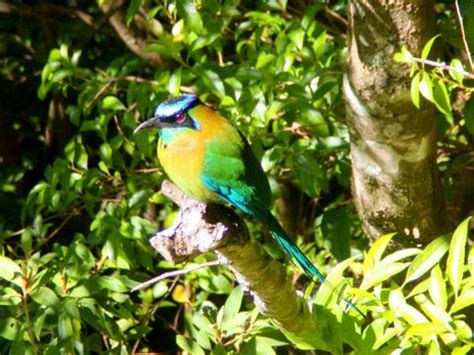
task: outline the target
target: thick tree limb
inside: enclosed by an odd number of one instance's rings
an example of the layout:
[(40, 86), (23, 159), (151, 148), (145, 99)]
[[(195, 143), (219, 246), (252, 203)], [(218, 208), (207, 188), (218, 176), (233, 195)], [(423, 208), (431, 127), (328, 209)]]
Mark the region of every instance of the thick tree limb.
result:
[[(150, 241), (153, 247), (167, 260), (174, 263), (179, 262), (209, 251), (215, 251), (224, 263), (228, 264), (235, 274), (240, 285), (252, 295), (256, 305), (262, 314), (270, 318), (292, 339), (296, 338), (300, 345), (308, 339), (313, 339), (310, 344), (306, 342), (306, 347), (328, 350), (328, 346), (322, 339), (320, 325), (314, 322), (307, 303), (302, 297), (298, 296), (285, 270), (279, 262), (270, 258), (260, 245), (250, 239), (248, 231), (243, 220), (231, 210), (221, 205), (203, 203), (189, 199), (174, 185), (166, 180), (162, 186), (162, 192), (179, 206), (181, 210), (173, 226), (154, 235)], [(337, 354), (338, 350), (330, 349)]]
[(40, 4), (35, 6), (18, 4), (4, 1), (0, 1), (0, 13), (17, 13), (31, 16), (41, 18), (46, 16), (50, 16), (58, 14), (61, 15), (66, 15), (76, 17), (78, 18), (86, 24), (90, 26), (94, 26), (94, 21), (93, 17), (86, 13), (76, 8), (65, 6), (49, 4)]
[(430, 0), (403, 1), (381, 0), (351, 0), (350, 8), (348, 75), (344, 82), (344, 89), (347, 111), (347, 123), (350, 131), (354, 201), (367, 233), (373, 239), (390, 232), (396, 232), (407, 237), (399, 242), (403, 246), (426, 244), (433, 238), (445, 232), (449, 227), (445, 213), (443, 196), (437, 171), (436, 160), (435, 114), (433, 105), (423, 102), (419, 110), (411, 103), (409, 67), (394, 62), (393, 56), (404, 44), (413, 55), (419, 55), (424, 45), (435, 33), (434, 1)]
[(101, 6), (101, 10), (106, 14), (110, 14), (109, 22), (119, 37), (132, 52), (142, 59), (147, 59), (158, 65), (163, 63), (161, 56), (155, 53), (149, 53), (145, 52), (146, 42), (144, 38), (134, 31), (133, 27), (127, 27), (125, 24), (125, 16), (121, 7), (124, 1), (112, 1), (108, 0)]

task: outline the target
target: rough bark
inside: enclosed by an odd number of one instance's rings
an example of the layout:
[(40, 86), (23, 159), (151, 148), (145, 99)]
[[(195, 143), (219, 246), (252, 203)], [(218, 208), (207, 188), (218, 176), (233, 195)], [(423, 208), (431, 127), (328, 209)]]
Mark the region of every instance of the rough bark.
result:
[[(260, 244), (251, 240), (244, 221), (231, 210), (221, 205), (205, 204), (188, 198), (174, 185), (166, 181), (162, 185), (162, 193), (175, 202), (181, 210), (174, 224), (170, 227), (155, 234), (150, 240), (153, 247), (167, 260), (173, 263), (180, 262), (209, 251), (216, 252), (222, 262), (229, 265), (241, 286), (251, 294), (257, 307), (262, 314), (272, 319), (299, 348), (327, 350), (334, 354), (342, 354), (342, 349), (333, 343), (341, 344), (340, 338), (336, 343), (326, 334), (332, 334), (341, 320), (333, 318), (329, 311), (319, 306), (318, 311), (326, 313), (323, 319), (330, 320), (325, 322), (313, 316), (305, 299), (297, 293), (284, 267), (278, 262), (269, 257)], [(344, 314), (345, 322), (348, 316)]]
[(396, 232), (406, 237), (398, 239), (401, 246), (425, 244), (448, 228), (442, 192), (440, 186), (436, 163), (435, 113), (433, 106), (425, 102), (419, 110), (411, 103), (409, 67), (394, 62), (393, 55), (404, 45), (415, 55), (419, 56), (424, 45), (435, 33), (434, 0), (352, 0), (350, 4), (348, 75), (344, 80), (344, 90), (347, 112), (347, 121), (350, 133), (353, 177), (353, 198), (367, 234), (374, 239), (385, 233)]

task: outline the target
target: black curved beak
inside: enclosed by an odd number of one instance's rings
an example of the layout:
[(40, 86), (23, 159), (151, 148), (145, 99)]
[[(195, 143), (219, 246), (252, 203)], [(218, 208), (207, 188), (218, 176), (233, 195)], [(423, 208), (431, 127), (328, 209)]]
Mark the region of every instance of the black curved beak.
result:
[(134, 133), (138, 133), (140, 131), (144, 130), (144, 129), (161, 127), (163, 126), (162, 121), (161, 122), (160, 118), (154, 117), (142, 123), (137, 127), (135, 128)]

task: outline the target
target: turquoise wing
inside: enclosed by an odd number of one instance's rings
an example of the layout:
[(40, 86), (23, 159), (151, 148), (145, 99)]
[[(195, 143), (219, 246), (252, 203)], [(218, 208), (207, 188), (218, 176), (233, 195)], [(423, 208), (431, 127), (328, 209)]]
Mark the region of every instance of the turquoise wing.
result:
[[(246, 140), (239, 133), (239, 139), (231, 139), (237, 137), (229, 137), (225, 141), (219, 140), (210, 141), (207, 146), (202, 178), (205, 186), (229, 203), (249, 215), (268, 225), (272, 235), (281, 247), (294, 263), (300, 266), (310, 279), (328, 283), (326, 279), (287, 234), (269, 210), (271, 195), (268, 180)], [(351, 301), (344, 298), (345, 302), (363, 316), (365, 316)]]
[(251, 216), (255, 217), (269, 208), (271, 197), (270, 187), (266, 176), (261, 166), (244, 137), (235, 129), (236, 136), (223, 140), (219, 139), (212, 140), (207, 143), (202, 179), (205, 186), (216, 193), (224, 200)]

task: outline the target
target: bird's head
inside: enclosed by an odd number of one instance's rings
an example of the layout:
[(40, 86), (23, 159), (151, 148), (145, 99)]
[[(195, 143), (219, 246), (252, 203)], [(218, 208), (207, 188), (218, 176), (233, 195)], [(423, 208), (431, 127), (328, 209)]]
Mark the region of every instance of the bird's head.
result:
[(159, 104), (154, 111), (154, 117), (140, 124), (134, 131), (134, 134), (144, 129), (151, 128), (177, 128), (188, 127), (194, 129), (199, 129), (198, 123), (188, 115), (188, 110), (201, 103), (199, 99), (196, 95), (186, 94), (175, 98), (170, 99)]

